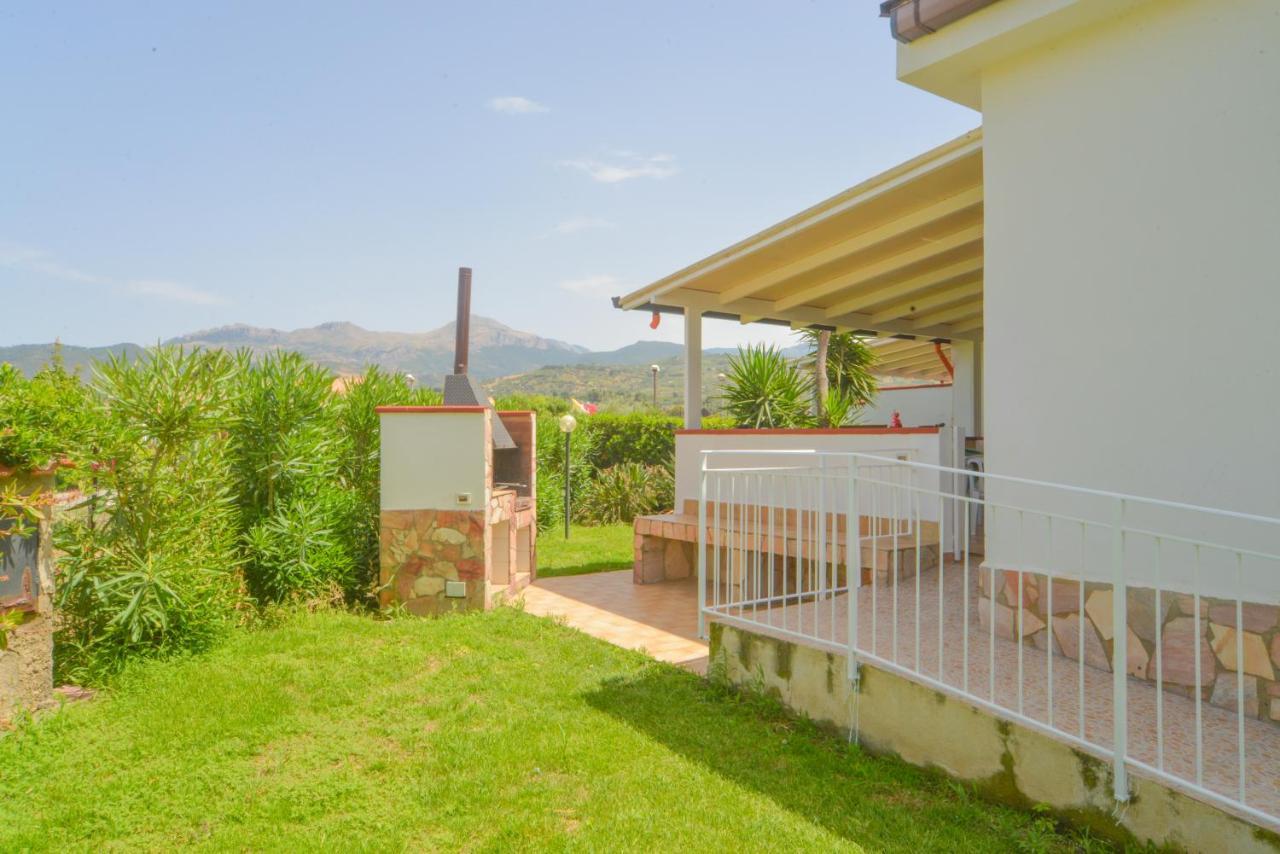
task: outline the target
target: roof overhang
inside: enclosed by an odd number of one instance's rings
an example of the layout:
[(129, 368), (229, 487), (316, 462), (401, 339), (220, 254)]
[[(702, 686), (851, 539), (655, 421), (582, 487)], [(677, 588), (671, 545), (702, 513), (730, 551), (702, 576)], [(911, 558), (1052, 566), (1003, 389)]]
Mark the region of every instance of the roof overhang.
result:
[(1063, 38), (1076, 31), (1105, 19), (1123, 14), (1153, 0), (1001, 0), (964, 16), (934, 32), (897, 47), (897, 76), (899, 80), (976, 110), (982, 111), (981, 71), (998, 63)]
[(980, 339), (982, 331), (983, 228), (982, 135), (979, 129), (904, 163), (689, 266), (614, 301), (619, 308), (650, 311), (697, 311), (708, 317), (926, 339)]

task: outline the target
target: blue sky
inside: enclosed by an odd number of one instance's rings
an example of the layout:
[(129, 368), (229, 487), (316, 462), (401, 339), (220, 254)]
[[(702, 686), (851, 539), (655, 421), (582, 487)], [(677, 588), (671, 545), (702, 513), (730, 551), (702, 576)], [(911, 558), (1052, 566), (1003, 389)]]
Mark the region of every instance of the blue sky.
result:
[[(433, 2), (67, 3), (50, 1), (0, 6), (0, 93), (7, 121), (0, 139), (0, 286), (6, 317), (0, 342), (143, 343), (232, 321), (289, 329), (344, 319), (372, 329), (426, 330), (452, 319), (456, 266), (475, 268), (474, 311), (523, 329), (603, 350), (649, 338), (680, 339), (678, 318), (651, 332), (645, 316), (613, 310), (607, 298), (654, 280), (980, 123), (978, 115), (895, 81), (893, 43), (871, 0), (744, 2)], [(708, 322), (705, 343), (720, 346), (782, 334), (763, 328)]]

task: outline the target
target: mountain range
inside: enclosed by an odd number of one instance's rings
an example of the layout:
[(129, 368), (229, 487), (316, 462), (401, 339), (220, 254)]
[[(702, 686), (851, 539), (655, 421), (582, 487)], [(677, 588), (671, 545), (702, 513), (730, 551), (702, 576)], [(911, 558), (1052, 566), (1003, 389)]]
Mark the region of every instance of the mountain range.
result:
[[(294, 350), (339, 374), (358, 374), (369, 364), (413, 374), (423, 384), (439, 387), (453, 367), (455, 324), (451, 322), (428, 332), (374, 332), (348, 322), (332, 322), (313, 327), (288, 331), (238, 324), (208, 329), (170, 339), (164, 343), (233, 350), (247, 348), (259, 355), (275, 350)], [(587, 348), (517, 330), (491, 318), (472, 315), (470, 333), (469, 372), (482, 381), (529, 373), (545, 366), (616, 366), (641, 365), (673, 359), (683, 353), (682, 345), (670, 342), (640, 341), (612, 351), (591, 351)], [(106, 358), (109, 353), (134, 357), (145, 349), (135, 344), (125, 343), (103, 347), (61, 346), (65, 364), (87, 371), (90, 362)], [(29, 374), (50, 360), (55, 344), (0, 346), (0, 362), (9, 362)], [(733, 350), (707, 350), (711, 354), (725, 354)]]

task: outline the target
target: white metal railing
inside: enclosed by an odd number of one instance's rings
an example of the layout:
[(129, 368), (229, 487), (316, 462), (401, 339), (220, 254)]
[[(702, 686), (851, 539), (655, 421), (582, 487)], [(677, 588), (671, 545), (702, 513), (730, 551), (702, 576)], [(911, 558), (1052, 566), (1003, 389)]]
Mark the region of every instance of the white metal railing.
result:
[(699, 512), (699, 631), (710, 618), (847, 654), (850, 680), (857, 681), (859, 661), (870, 663), (947, 692), (1111, 760), (1115, 799), (1128, 800), (1128, 771), (1137, 768), (1270, 826), (1280, 826), (1280, 724), (1259, 718), (1259, 702), (1270, 690), (1265, 675), (1246, 667), (1246, 617), (1280, 612), (1280, 519), (860, 453), (751, 450), (750, 465), (734, 465), (749, 452), (712, 450), (702, 452)]

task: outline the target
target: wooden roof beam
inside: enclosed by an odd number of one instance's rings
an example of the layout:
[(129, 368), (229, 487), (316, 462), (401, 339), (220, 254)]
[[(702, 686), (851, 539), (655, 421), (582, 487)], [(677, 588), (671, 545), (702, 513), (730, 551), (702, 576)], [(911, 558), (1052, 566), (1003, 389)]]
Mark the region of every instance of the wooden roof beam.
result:
[(781, 311), (801, 305), (810, 304), (815, 300), (849, 289), (953, 250), (980, 242), (983, 238), (984, 226), (980, 223), (923, 243), (913, 248), (864, 267), (855, 272), (798, 291), (775, 301), (775, 310)]
[(871, 314), (872, 322), (881, 322), (903, 317), (910, 319), (919, 319), (921, 311), (948, 306), (974, 296), (980, 296), (983, 291), (983, 282), (979, 280), (947, 289), (938, 293), (905, 299), (892, 304), (884, 309)]
[(803, 275), (819, 268), (875, 247), (909, 232), (929, 225), (948, 216), (977, 207), (983, 202), (983, 188), (979, 186), (934, 203), (891, 221), (865, 231), (789, 263), (751, 277), (729, 288), (720, 294), (719, 301), (724, 304), (759, 293), (788, 279)]
[(863, 292), (838, 302), (825, 310), (827, 318), (837, 319), (846, 314), (864, 312), (868, 309), (891, 300), (898, 300), (912, 294), (973, 273), (982, 271), (984, 266), (982, 254), (978, 254), (935, 270), (931, 270), (901, 281)]
[(914, 322), (922, 328), (931, 328), (940, 324), (947, 324), (982, 314), (983, 302), (980, 298), (959, 305), (925, 314), (916, 318)]

